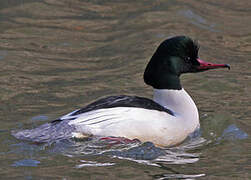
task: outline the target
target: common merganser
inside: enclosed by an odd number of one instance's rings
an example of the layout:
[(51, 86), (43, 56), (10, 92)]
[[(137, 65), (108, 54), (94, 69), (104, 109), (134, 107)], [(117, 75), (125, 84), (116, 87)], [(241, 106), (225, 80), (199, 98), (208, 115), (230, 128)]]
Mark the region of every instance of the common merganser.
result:
[(187, 92), (182, 87), (180, 81), (180, 75), (184, 73), (192, 73), (205, 71), (210, 69), (223, 68), (230, 68), (229, 64), (214, 64), (203, 61), (198, 58), (198, 52), (199, 48), (197, 43), (188, 37), (184, 36), (176, 36), (163, 41), (157, 49), (147, 66), (144, 73), (144, 80), (146, 84), (153, 87), (153, 100), (143, 97), (120, 95), (122, 96), (111, 96), (96, 101), (88, 105), (81, 109), (72, 112), (58, 119), (40, 126), (34, 129), (18, 131), (12, 134), (19, 139), (41, 142), (52, 142), (60, 139), (73, 137), (80, 138), (88, 136), (109, 137), (119, 137), (131, 139), (137, 139), (143, 142), (150, 141), (159, 146), (173, 146), (178, 144), (185, 140), (189, 134), (193, 132), (200, 127), (198, 110), (194, 102)]

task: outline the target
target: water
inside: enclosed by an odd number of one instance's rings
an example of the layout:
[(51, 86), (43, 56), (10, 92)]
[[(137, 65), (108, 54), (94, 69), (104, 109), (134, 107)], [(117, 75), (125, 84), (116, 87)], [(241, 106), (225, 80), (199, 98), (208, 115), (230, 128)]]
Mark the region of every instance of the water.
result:
[[(102, 1), (68, 0), (64, 1), (44, 0), (13, 0), (0, 2), (0, 79), (1, 85), (0, 94), (0, 174), (2, 179), (170, 179), (251, 179), (250, 153), (251, 115), (250, 73), (251, 61), (251, 39), (250, 30), (251, 6), (250, 1), (225, 1), (157, 1), (114, 1), (110, 0)], [(201, 124), (201, 130), (198, 135), (192, 137), (178, 147), (159, 149), (149, 142), (144, 144), (132, 143), (133, 144), (111, 146), (105, 143), (101, 144), (94, 140), (81, 142), (76, 142), (71, 140), (50, 145), (46, 144), (34, 144), (17, 140), (10, 135), (11, 130), (36, 127), (84, 105), (100, 97), (119, 94), (125, 94), (152, 97), (151, 88), (146, 86), (142, 79), (143, 71), (149, 59), (161, 41), (168, 37), (183, 34), (187, 35), (198, 40), (200, 44), (200, 58), (208, 61), (231, 64), (231, 70), (218, 70), (197, 74), (183, 75), (182, 82), (184, 87), (194, 99), (199, 109)]]

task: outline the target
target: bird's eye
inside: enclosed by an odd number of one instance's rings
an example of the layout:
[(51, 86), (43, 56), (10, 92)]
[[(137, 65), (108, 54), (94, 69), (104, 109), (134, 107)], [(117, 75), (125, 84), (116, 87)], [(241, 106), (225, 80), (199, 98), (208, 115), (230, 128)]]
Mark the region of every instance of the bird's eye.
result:
[(184, 58), (185, 62), (188, 63), (190, 62), (191, 58), (188, 56)]

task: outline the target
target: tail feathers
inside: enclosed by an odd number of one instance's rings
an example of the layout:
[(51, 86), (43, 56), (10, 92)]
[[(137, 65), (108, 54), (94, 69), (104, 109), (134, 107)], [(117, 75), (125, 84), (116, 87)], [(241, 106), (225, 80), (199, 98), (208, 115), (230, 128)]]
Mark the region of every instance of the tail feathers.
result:
[(47, 123), (40, 126), (34, 129), (17, 131), (18, 132), (12, 132), (12, 135), (17, 138), (17, 139), (30, 141), (35, 142), (42, 143), (46, 142), (46, 143), (50, 142), (54, 142), (59, 140), (66, 139), (72, 137), (72, 133), (75, 132), (75, 127), (71, 125), (68, 124), (68, 121), (63, 121), (59, 123)]

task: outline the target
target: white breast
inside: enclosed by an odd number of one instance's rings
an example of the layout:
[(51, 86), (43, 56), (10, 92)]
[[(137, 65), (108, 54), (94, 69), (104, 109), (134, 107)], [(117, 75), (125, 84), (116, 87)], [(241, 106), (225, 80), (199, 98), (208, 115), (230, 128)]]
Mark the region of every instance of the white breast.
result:
[(171, 110), (175, 115), (177, 117), (179, 117), (179, 121), (181, 121), (180, 123), (191, 133), (197, 128), (200, 126), (199, 121), (199, 117), (198, 110), (194, 102), (187, 92), (183, 89), (179, 90), (174, 90), (158, 89), (154, 89), (154, 98), (153, 96), (154, 101), (158, 103), (166, 108)]

